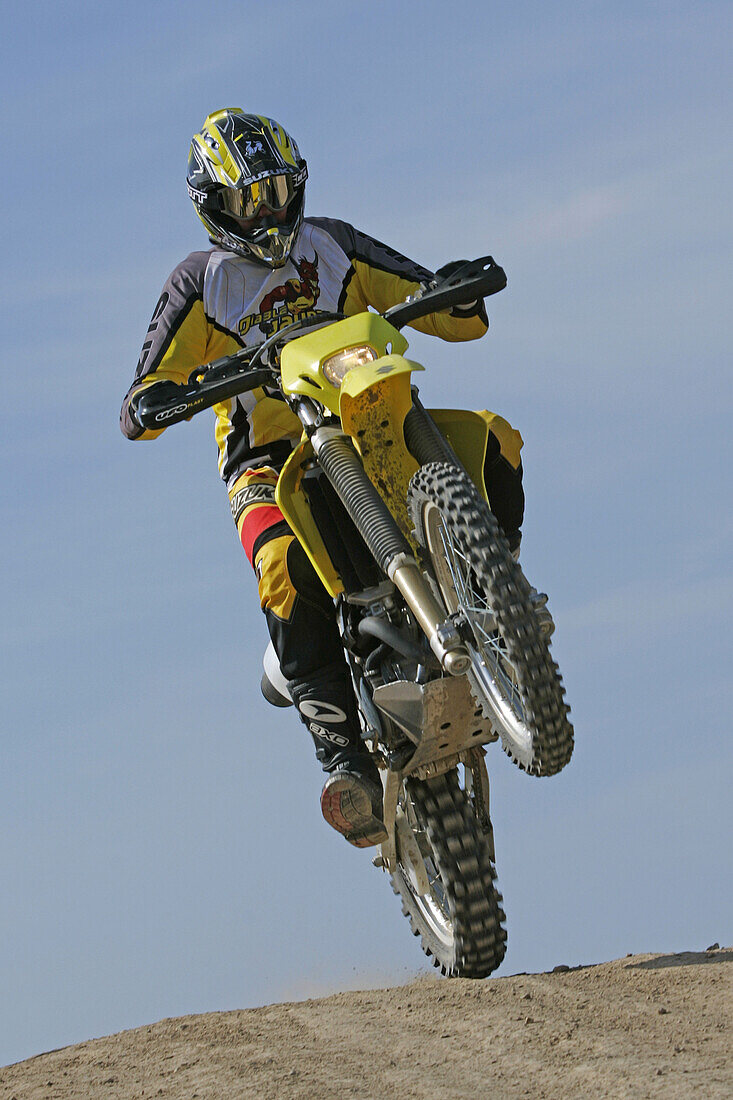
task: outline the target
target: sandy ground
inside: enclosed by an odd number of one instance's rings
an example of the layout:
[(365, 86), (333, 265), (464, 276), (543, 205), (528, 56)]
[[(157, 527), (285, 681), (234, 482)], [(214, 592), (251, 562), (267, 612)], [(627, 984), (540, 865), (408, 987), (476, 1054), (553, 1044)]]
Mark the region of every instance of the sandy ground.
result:
[(425, 978), (400, 988), (339, 994), (322, 999), (232, 1012), (177, 1018), (47, 1053), (0, 1070), (0, 1100), (84, 1100), (164, 1097), (173, 1100), (233, 1100), (240, 1097), (275, 1098), (402, 1100), (453, 1098), (582, 1098), (650, 1097), (718, 1099), (733, 1097), (733, 1057), (730, 1030), (733, 1001), (733, 947), (700, 953), (632, 956), (604, 964), (549, 973), (504, 977), (475, 982)]

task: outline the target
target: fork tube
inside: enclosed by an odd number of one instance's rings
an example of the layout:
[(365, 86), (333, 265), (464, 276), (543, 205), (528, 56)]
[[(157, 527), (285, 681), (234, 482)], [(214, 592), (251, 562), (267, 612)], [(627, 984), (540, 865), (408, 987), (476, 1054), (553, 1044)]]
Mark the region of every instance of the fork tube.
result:
[(320, 427), (311, 435), (311, 442), (321, 467), (339, 496), (381, 569), (386, 573), (394, 557), (411, 554), (411, 550), (385, 503), (365, 472), (351, 439), (341, 429), (334, 427)]
[(447, 462), (460, 468), (461, 465), (452, 447), (438, 429), (432, 418), (422, 404), (418, 396), (417, 388), (412, 386), (412, 407), (408, 412), (404, 422), (404, 437), (408, 449), (420, 466), (431, 462)]
[(380, 568), (399, 589), (427, 637), (431, 648), (447, 672), (458, 676), (468, 670), (470, 660), (457, 631), (436, 599), (412, 554), (411, 549), (384, 501), (366, 474), (350, 437), (336, 427), (320, 427), (310, 437), (320, 465), (355, 524)]

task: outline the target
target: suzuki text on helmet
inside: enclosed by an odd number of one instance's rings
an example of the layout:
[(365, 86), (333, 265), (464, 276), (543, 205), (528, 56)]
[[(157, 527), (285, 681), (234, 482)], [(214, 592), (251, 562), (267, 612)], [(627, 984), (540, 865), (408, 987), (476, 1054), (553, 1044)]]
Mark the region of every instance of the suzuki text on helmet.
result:
[(248, 114), (237, 108), (225, 108), (207, 116), (200, 132), (193, 137), (188, 160), (187, 186), (198, 215), (214, 242), (229, 250), (273, 268), (286, 264), (302, 221), (307, 166), (294, 140), (277, 122), (264, 116)]

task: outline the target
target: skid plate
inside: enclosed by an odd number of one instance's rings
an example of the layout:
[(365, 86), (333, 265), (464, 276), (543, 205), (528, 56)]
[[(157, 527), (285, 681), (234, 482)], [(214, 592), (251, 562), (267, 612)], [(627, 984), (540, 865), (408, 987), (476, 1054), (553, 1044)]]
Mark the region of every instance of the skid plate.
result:
[(490, 722), (483, 716), (480, 707), (472, 697), (466, 676), (453, 677), (449, 676), (423, 684), (406, 681), (399, 681), (377, 687), (372, 696), (377, 707), (403, 730), (416, 746), (416, 751), (402, 769), (405, 774), (425, 764), (458, 754), (468, 749), (497, 739)]

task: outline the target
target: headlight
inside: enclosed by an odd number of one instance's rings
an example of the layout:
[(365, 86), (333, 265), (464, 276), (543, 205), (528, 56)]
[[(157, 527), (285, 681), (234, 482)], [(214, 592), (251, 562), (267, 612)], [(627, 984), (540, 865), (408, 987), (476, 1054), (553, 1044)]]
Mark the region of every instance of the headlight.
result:
[(372, 347), (368, 345), (357, 345), (343, 350), (325, 360), (322, 365), (323, 374), (330, 383), (336, 387), (340, 387), (347, 372), (355, 368), (362, 366), (379, 358), (379, 353)]

